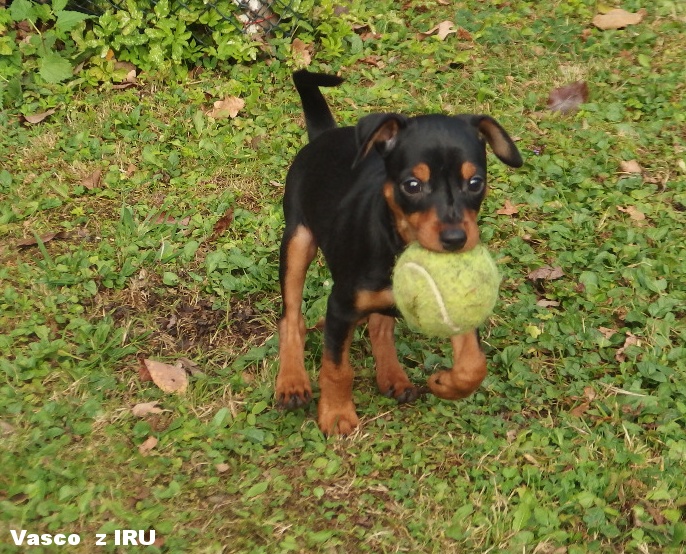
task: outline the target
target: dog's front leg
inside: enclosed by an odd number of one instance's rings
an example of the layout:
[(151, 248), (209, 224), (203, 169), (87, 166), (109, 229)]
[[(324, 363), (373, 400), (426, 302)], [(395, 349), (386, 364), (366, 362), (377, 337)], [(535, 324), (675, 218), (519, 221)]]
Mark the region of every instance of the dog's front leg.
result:
[(318, 408), (318, 420), (320, 428), (325, 435), (349, 435), (359, 424), (359, 419), (356, 413), (352, 395), (354, 373), (349, 360), (349, 351), (356, 322), (356, 317), (347, 317), (338, 306), (333, 293), (329, 300), (325, 322), (324, 343), (324, 353), (319, 377), (320, 397)]
[(465, 334), (451, 337), (454, 359), (452, 369), (435, 373), (429, 378), (428, 385), (433, 394), (443, 399), (454, 400), (467, 397), (477, 389), (487, 374), (486, 358), (480, 347), (477, 331), (475, 330)]
[(279, 357), (280, 365), (275, 388), (277, 405), (287, 409), (299, 408), (307, 404), (312, 396), (311, 384), (304, 365), (305, 331), (305, 321), (301, 311), (302, 307), (303, 289), (307, 270), (317, 251), (317, 246), (313, 235), (306, 227), (299, 225), (293, 230), (288, 230), (284, 236), (281, 248), (280, 279), (283, 302), (283, 314), (279, 324)]
[(376, 368), (376, 377), (379, 391), (386, 396), (394, 398), (400, 403), (412, 402), (418, 398), (420, 391), (410, 381), (398, 360), (395, 344), (394, 330), (395, 326), (395, 317), (375, 313), (369, 315), (368, 329), (371, 341), (372, 352), (375, 360)]

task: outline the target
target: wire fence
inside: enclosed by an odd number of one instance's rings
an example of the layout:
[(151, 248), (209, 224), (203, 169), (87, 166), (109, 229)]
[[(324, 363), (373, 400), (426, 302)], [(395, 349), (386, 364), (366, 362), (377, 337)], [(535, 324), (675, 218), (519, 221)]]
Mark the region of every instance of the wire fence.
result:
[[(283, 31), (285, 35), (290, 35), (303, 16), (295, 9), (296, 0), (234, 0), (219, 2), (212, 0), (203, 1), (198, 15), (198, 1), (192, 5), (183, 0), (169, 0), (170, 16), (183, 10), (196, 12), (197, 21), (203, 20), (202, 15), (207, 14), (215, 21), (217, 17), (229, 23), (240, 33), (247, 35), (269, 34), (279, 28)], [(125, 1), (109, 0), (71, 0), (68, 5), (71, 9), (94, 15), (100, 15), (109, 10), (128, 10)], [(211, 32), (208, 26), (196, 23), (190, 27), (196, 40), (204, 44), (204, 38)], [(150, 9), (154, 8), (157, 0), (150, 0)]]

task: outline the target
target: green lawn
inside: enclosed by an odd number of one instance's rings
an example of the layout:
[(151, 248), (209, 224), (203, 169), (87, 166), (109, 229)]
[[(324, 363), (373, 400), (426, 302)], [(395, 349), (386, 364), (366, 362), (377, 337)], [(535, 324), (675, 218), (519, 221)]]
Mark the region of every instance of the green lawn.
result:
[[(311, 70), (341, 72), (347, 83), (326, 93), (340, 122), (349, 124), (370, 111), (489, 113), (515, 137), (526, 163), (513, 171), (490, 156), (490, 191), (481, 213), (481, 232), (505, 275), (496, 312), (482, 332), (491, 372), (471, 398), (453, 403), (428, 396), (404, 407), (377, 394), (369, 339), (360, 331), (352, 352), (356, 368), (355, 399), (363, 424), (351, 438), (326, 440), (317, 428), (315, 406), (288, 414), (274, 409), (273, 384), (277, 369), (278, 247), (283, 223), (280, 204), (287, 166), (306, 139), (298, 99), (289, 77), (295, 63), (280, 50), (275, 58), (181, 78), (143, 73), (136, 87), (60, 85), (24, 88), (22, 103), (6, 103), (0, 122), (0, 552), (373, 552), (652, 553), (686, 551), (686, 85), (684, 62), (686, 11), (679, 1), (621, 2), (626, 11), (647, 7), (644, 21), (621, 30), (598, 31), (591, 23), (597, 2), (391, 2), (384, 0), (346, 15), (361, 24), (340, 49), (315, 44)], [(400, 324), (397, 348), (412, 380), (421, 385), (438, 367), (451, 365), (450, 344), (416, 336)], [(182, 357), (196, 363), (184, 395), (167, 394), (140, 376), (143, 358), (175, 364)], [(331, 283), (323, 262), (313, 264), (304, 295), (308, 325), (321, 318)], [(578, 80), (588, 83), (589, 99), (574, 112), (562, 114), (546, 107), (551, 90)], [(80, 535), (80, 546), (15, 547), (10, 530)], [(117, 547), (117, 530), (154, 530), (158, 546)], [(214, 102), (236, 96), (246, 101), (236, 118), (208, 118)], [(307, 363), (314, 380), (321, 351), (321, 333), (309, 332)], [(459, 31), (440, 38), (418, 36), (446, 19)], [(157, 413), (135, 416), (133, 406), (157, 401)], [(51, 109), (56, 112), (34, 125), (21, 118)], [(108, 546), (96, 547), (99, 533)]]

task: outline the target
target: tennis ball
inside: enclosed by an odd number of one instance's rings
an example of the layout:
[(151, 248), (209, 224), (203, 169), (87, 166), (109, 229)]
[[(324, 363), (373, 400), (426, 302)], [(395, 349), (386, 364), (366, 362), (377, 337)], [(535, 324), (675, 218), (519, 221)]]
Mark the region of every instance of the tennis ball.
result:
[(496, 302), (501, 278), (497, 267), (487, 248), (481, 244), (464, 253), (436, 253), (423, 248), (417, 243), (411, 243), (397, 260), (392, 277), (393, 292), (397, 307), (412, 328), (426, 335), (443, 338), (465, 333), (481, 325), (492, 312)]

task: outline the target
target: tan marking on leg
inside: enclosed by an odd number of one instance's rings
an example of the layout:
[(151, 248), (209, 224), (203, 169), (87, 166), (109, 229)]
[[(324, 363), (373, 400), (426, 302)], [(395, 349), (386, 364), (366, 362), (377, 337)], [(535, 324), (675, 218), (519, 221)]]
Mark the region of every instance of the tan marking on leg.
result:
[(447, 371), (440, 371), (434, 374), (429, 378), (428, 385), (433, 394), (443, 399), (454, 400), (466, 397), (473, 393), (479, 386), (487, 374), (486, 358), (480, 347), (475, 330), (465, 334), (452, 337), (451, 341), (453, 348), (454, 360), (452, 369)]
[(359, 419), (356, 413), (352, 396), (354, 372), (349, 362), (349, 351), (352, 338), (352, 327), (344, 345), (341, 361), (338, 365), (333, 361), (328, 351), (325, 350), (319, 375), (320, 397), (318, 408), (318, 418), (319, 426), (323, 433), (329, 436), (334, 435), (349, 435), (359, 424)]
[(394, 297), (391, 289), (384, 289), (380, 291), (361, 290), (356, 293), (355, 302), (355, 308), (359, 313), (363, 314), (385, 309), (389, 308), (395, 305)]
[(394, 337), (395, 317), (378, 314), (371, 314), (369, 318), (368, 327), (374, 359), (376, 366), (376, 377), (378, 388), (382, 394), (396, 398), (400, 402), (410, 402), (415, 400), (420, 392), (410, 381), (398, 360)]
[(412, 172), (413, 176), (421, 181), (427, 183), (430, 179), (431, 174), (429, 166), (425, 163), (420, 163), (413, 167)]
[(281, 262), (287, 264), (282, 288), (284, 313), (279, 323), (279, 355), (280, 369), (276, 380), (275, 395), (278, 403), (284, 407), (293, 408), (306, 404), (311, 398), (312, 394), (310, 381), (304, 366), (305, 322), (301, 310), (303, 289), (307, 270), (317, 251), (317, 245), (311, 232), (303, 226), (299, 226), (288, 243), (285, 259)]

